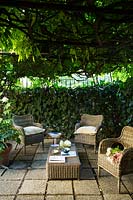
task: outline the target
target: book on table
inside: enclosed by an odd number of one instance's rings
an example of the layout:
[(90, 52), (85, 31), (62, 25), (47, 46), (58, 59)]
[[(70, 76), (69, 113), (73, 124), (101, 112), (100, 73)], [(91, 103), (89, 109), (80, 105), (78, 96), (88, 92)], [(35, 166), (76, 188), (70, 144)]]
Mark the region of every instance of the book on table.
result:
[(63, 156), (49, 156), (49, 162), (52, 163), (65, 163), (65, 157)]

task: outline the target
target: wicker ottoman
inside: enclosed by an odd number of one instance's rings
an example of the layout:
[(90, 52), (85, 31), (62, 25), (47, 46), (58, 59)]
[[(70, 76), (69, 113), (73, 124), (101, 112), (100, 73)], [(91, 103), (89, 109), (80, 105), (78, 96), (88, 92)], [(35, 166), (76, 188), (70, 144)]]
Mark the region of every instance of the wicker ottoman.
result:
[(78, 154), (77, 153), (75, 145), (73, 144), (71, 148), (72, 151), (76, 151), (76, 156), (72, 157), (66, 157), (65, 159), (65, 163), (56, 163), (52, 162), (54, 163), (49, 162), (49, 156), (53, 154), (52, 153), (53, 147), (50, 147), (47, 161), (46, 166), (47, 179), (80, 179), (80, 163), (81, 165)]

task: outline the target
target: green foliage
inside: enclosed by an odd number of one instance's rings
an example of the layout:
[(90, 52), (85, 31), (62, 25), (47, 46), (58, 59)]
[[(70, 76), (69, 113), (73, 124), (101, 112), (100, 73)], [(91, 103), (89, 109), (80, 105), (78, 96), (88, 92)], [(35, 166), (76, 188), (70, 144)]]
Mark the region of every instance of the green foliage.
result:
[[(85, 73), (89, 77), (95, 74), (108, 73), (113, 71), (116, 69), (120, 70), (132, 62), (132, 12), (131, 8), (132, 6), (131, 1), (125, 2), (122, 0), (99, 0), (89, 1), (85, 0), (76, 2), (77, 1), (53, 1), (31, 1), (24, 6), (30, 6), (25, 9), (21, 3), (19, 9), (15, 4), (12, 6), (3, 1), (0, 10), (0, 50), (17, 54), (16, 64), (14, 62), (14, 71), (17, 75), (17, 77), (29, 76), (33, 75), (34, 76), (54, 79), (57, 76), (66, 75), (70, 75), (74, 73)], [(33, 8), (35, 2), (37, 8)], [(128, 13), (128, 19), (127, 20), (127, 12)], [(10, 0), (9, 3), (13, 4)]]
[(18, 143), (20, 143), (19, 134), (19, 132), (12, 127), (11, 112), (12, 107), (12, 103), (7, 97), (3, 96), (3, 93), (0, 93), (0, 104), (1, 108), (0, 113), (0, 152), (5, 151), (3, 150), (7, 147), (6, 145), (7, 141), (11, 140), (15, 140)]
[(117, 147), (113, 148), (111, 148), (111, 154), (113, 155), (114, 154), (122, 151), (119, 147), (118, 145)]
[(132, 77), (133, 73), (133, 70), (132, 65), (127, 65), (129, 66), (122, 67), (120, 71), (120, 68), (118, 71), (118, 69), (113, 72), (112, 75), (114, 80), (122, 80), (120, 81), (125, 82), (127, 79), (128, 78)]
[(68, 137), (73, 136), (75, 123), (80, 119), (81, 114), (85, 113), (96, 114), (103, 114), (104, 118), (104, 124), (102, 132), (98, 137), (99, 140), (104, 137), (118, 136), (120, 133), (123, 126), (133, 124), (132, 119), (132, 106), (133, 98), (131, 86), (132, 86), (132, 79), (129, 79), (126, 83), (118, 82), (101, 86), (96, 86), (72, 89), (47, 87), (40, 89), (40, 88), (21, 90), (23, 91), (12, 91), (11, 95), (15, 100), (15, 105), (12, 111), (15, 114), (23, 114), (32, 113), (36, 121), (43, 123), (45, 127), (49, 127), (53, 129), (64, 133)]

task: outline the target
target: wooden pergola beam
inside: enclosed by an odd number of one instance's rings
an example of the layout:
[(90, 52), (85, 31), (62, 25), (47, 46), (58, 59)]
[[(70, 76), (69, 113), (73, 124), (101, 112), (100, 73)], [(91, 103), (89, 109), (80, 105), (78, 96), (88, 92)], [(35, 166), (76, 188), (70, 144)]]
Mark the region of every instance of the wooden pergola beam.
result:
[[(88, 5), (86, 6), (73, 4), (69, 3), (70, 4), (60, 3), (37, 2), (25, 0), (12, 1), (10, 0), (0, 0), (0, 7), (13, 7), (25, 9), (27, 8), (38, 9), (55, 10), (71, 11), (88, 12), (99, 14), (107, 13), (110, 14), (116, 14), (123, 15), (129, 14), (127, 15), (132, 15), (133, 13), (132, 7), (131, 8), (129, 5), (130, 3), (131, 5), (132, 6), (132, 2), (130, 1), (127, 1), (125, 4), (125, 8), (124, 6), (121, 7), (120, 5), (120, 8), (108, 7), (102, 8), (104, 7), (97, 7), (93, 5)], [(126, 6), (127, 2), (128, 2), (128, 8)]]

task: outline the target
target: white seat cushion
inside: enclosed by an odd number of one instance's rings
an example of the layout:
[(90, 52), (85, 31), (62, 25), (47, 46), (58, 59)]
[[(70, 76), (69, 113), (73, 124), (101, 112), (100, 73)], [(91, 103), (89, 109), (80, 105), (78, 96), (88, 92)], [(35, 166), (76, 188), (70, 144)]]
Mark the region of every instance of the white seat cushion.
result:
[(25, 135), (30, 135), (40, 133), (45, 131), (46, 130), (39, 127), (33, 126), (27, 126), (29, 127), (24, 127)]
[(93, 126), (83, 126), (79, 128), (75, 131), (75, 134), (81, 133), (84, 134), (95, 135), (97, 131), (97, 128)]

